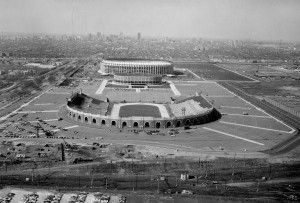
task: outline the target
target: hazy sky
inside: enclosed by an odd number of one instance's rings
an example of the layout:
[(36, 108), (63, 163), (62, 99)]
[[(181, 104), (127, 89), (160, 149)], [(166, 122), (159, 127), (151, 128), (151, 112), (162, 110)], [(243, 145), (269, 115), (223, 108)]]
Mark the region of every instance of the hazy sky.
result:
[(139, 32), (144, 36), (195, 37), (212, 38), (233, 38), (231, 39), (244, 38), (277, 40), (279, 39), (300, 41), (300, 0), (0, 0), (0, 32), (56, 33), (83, 34), (100, 32), (104, 34), (117, 34), (122, 32), (126, 35), (135, 35)]

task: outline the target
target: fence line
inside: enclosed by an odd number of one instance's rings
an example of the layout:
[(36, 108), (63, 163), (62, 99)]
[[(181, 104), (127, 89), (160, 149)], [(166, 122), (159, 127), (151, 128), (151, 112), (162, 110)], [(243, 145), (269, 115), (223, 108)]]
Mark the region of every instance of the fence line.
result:
[(294, 110), (294, 109), (287, 107), (284, 105), (278, 102), (273, 100), (268, 97), (263, 97), (265, 100), (266, 101), (271, 104), (279, 108), (292, 114), (293, 115), (298, 117), (299, 119), (300, 117), (300, 112)]

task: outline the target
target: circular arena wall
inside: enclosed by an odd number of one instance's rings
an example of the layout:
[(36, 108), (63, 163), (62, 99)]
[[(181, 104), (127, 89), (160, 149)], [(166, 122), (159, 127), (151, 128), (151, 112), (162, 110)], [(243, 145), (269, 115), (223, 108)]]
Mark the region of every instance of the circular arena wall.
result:
[(82, 112), (67, 106), (67, 111), (68, 117), (78, 122), (85, 123), (94, 126), (98, 126), (114, 128), (168, 128), (181, 127), (188, 126), (199, 125), (215, 121), (219, 119), (221, 115), (216, 109), (212, 108), (208, 109), (205, 113), (197, 115), (189, 116), (178, 117), (166, 118), (141, 117), (116, 118), (112, 118), (111, 116), (105, 116), (98, 114), (94, 114)]
[(123, 83), (140, 84), (160, 84), (162, 82), (162, 78), (161, 76), (153, 75), (134, 75), (120, 74), (116, 74), (118, 75), (114, 75), (114, 81), (117, 83)]
[(169, 61), (158, 60), (138, 59), (104, 59), (100, 64), (100, 71), (103, 73), (108, 73), (112, 74), (125, 73), (138, 74), (136, 73), (145, 74), (153, 74), (160, 75), (169, 74), (173, 74), (174, 70), (174, 65)]

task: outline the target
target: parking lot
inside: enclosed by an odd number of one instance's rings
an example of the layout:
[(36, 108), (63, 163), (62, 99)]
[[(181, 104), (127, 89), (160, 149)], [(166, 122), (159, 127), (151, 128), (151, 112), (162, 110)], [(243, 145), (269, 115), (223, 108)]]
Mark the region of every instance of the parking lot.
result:
[(43, 190), (34, 190), (34, 191), (18, 189), (5, 188), (0, 191), (0, 201), (7, 203), (122, 203), (126, 202), (126, 197), (120, 194), (110, 194), (99, 192), (95, 192), (91, 193), (85, 192), (63, 193), (55, 191)]

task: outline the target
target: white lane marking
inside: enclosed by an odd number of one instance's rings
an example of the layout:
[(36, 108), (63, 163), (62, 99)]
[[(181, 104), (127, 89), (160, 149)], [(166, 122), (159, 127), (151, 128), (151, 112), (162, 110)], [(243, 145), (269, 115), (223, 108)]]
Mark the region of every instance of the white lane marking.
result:
[(260, 127), (247, 125), (235, 123), (228, 122), (222, 121), (218, 121), (221, 123), (233, 125), (235, 125), (239, 126), (252, 128), (265, 130), (270, 131), (278, 132), (287, 133), (293, 133), (293, 131), (284, 131), (273, 129)]
[(205, 127), (202, 128), (204, 129), (215, 132), (225, 135), (239, 139), (250, 142), (256, 144), (264, 146), (263, 145), (265, 144), (258, 142), (248, 139), (234, 135), (230, 134), (220, 131)]
[(222, 95), (224, 96), (220, 95), (203, 95), (206, 97), (236, 97), (232, 95)]
[(59, 112), (59, 110), (46, 110), (42, 111), (19, 111), (16, 113), (45, 113), (43, 112), (48, 113)]
[(177, 86), (197, 86), (197, 84), (184, 84), (176, 83)]
[(292, 130), (289, 132), (292, 133), (296, 131), (296, 130), (282, 121), (269, 114), (262, 109), (258, 107), (257, 107), (251, 103), (242, 98), (234, 93), (230, 91), (221, 85), (216, 82), (214, 83), (216, 84), (232, 94), (239, 98), (245, 102), (256, 108), (258, 110), (266, 114), (274, 119), (278, 122), (279, 122)]
[(47, 92), (47, 94), (60, 94), (65, 95), (66, 94), (70, 95), (72, 93), (68, 92)]
[(223, 112), (222, 113), (222, 114), (236, 116), (252, 117), (256, 117), (267, 118), (272, 118), (268, 116), (251, 115), (247, 115), (239, 114), (231, 114)]
[(96, 94), (102, 94), (102, 93), (105, 88), (106, 84), (107, 84), (108, 80), (103, 80), (98, 89), (95, 93)]
[[(63, 129), (69, 129), (78, 127), (80, 126), (77, 125), (73, 126), (66, 127)], [(62, 130), (59, 129), (55, 129), (53, 130), (49, 130), (53, 132), (58, 132)], [(39, 133), (39, 135), (46, 134), (44, 133)]]
[[(215, 83), (215, 81), (203, 80), (205, 81), (186, 81), (184, 82), (191, 83)], [(181, 83), (181, 81), (173, 81), (176, 83)]]
[(172, 81), (169, 81), (170, 87), (173, 92), (176, 96), (181, 96), (181, 94), (176, 87)]
[(65, 129), (69, 129), (79, 127), (79, 125), (75, 125), (73, 126), (65, 127)]
[[(58, 119), (49, 119), (45, 120), (42, 120), (46, 122), (47, 120), (47, 122), (52, 121), (58, 121)], [(36, 123), (41, 121), (26, 121), (24, 122)], [(17, 123), (12, 123), (15, 124), (22, 124), (19, 122)]]
[(252, 108), (246, 107), (240, 107), (226, 106), (221, 106), (219, 107), (227, 108), (240, 109), (250, 109)]
[(54, 103), (36, 103), (38, 104), (33, 104), (36, 105), (54, 105)]
[(206, 79), (202, 78), (190, 70), (188, 68), (187, 71), (188, 71), (196, 77), (200, 79), (204, 80)]

